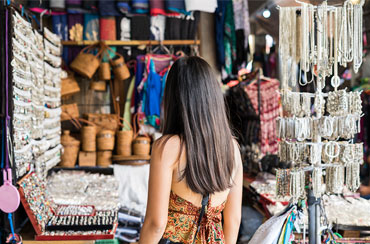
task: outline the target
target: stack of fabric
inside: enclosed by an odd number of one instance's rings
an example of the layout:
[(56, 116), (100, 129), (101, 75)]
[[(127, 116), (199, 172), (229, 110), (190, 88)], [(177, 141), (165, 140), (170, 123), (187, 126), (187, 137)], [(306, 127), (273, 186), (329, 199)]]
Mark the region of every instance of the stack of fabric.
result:
[(138, 212), (134, 210), (131, 210), (127, 208), (121, 208), (118, 213), (118, 218), (119, 224), (116, 233), (115, 237), (121, 241), (128, 242), (137, 242), (139, 239), (140, 235), (140, 231), (143, 223), (144, 217)]

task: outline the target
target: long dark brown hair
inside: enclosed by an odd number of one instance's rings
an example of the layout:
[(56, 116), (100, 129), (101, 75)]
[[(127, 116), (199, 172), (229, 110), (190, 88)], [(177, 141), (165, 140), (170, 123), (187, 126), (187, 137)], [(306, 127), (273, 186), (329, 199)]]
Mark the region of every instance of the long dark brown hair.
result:
[(234, 145), (231, 131), (225, 109), (225, 105), (222, 93), (221, 88), (209, 64), (200, 57), (184, 57), (177, 60), (172, 66), (167, 77), (163, 100), (164, 110), (162, 129), (163, 135), (177, 135), (181, 138), (182, 149), (185, 144), (187, 165), (181, 175), (180, 180), (185, 179), (188, 186), (192, 191), (202, 194), (211, 194), (215, 192), (223, 191), (230, 187), (232, 183), (232, 175), (234, 167)]

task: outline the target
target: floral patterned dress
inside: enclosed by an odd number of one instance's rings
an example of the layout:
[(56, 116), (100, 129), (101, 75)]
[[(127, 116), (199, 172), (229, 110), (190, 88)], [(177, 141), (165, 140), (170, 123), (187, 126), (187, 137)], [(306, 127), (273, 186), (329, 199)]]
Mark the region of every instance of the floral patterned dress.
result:
[[(165, 232), (164, 233), (163, 238), (171, 240), (173, 242), (178, 242), (186, 244), (192, 244), (197, 229), (197, 225), (201, 209), (201, 207), (194, 206), (192, 203), (178, 196), (171, 191), (169, 205), (168, 220)], [(201, 223), (201, 226), (195, 243), (198, 244), (214, 243), (219, 244), (225, 244), (224, 235), (221, 221), (223, 216), (221, 214), (225, 206), (225, 202), (217, 207), (211, 207), (211, 197), (210, 199), (205, 214)]]

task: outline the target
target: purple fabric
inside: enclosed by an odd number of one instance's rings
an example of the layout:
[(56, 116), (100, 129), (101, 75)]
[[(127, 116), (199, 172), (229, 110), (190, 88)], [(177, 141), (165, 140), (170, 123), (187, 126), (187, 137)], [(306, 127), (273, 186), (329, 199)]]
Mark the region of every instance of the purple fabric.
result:
[[(81, 24), (83, 26), (84, 21), (83, 16), (83, 14), (68, 14), (68, 30), (70, 30), (73, 26), (77, 24)], [(68, 55), (66, 59), (67, 63), (68, 66), (72, 61), (82, 49), (81, 47), (68, 47)]]
[[(5, 98), (6, 100), (5, 105), (6, 109), (5, 128), (5, 135), (6, 145), (8, 144), (8, 140), (6, 139), (7, 133), (8, 123), (10, 119), (9, 115), (8, 106), (8, 86), (9, 80), (8, 53), (9, 49), (7, 48), (9, 47), (8, 42), (8, 36), (6, 33), (5, 42), (5, 57), (6, 77), (5, 86), (6, 92), (5, 90), (6, 95)], [(9, 159), (8, 154), (9, 156), (8, 148), (9, 147), (5, 146), (5, 161), (6, 163), (5, 168), (8, 169), (9, 167)], [(5, 19), (6, 17), (6, 21), (5, 30), (7, 34), (8, 32), (8, 10), (6, 7), (6, 13)]]

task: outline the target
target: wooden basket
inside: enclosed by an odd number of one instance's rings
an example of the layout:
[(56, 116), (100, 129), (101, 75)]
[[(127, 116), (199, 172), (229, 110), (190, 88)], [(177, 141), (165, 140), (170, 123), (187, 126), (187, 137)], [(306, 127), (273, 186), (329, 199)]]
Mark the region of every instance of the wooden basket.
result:
[(127, 130), (129, 131), (118, 131), (117, 134), (117, 145), (116, 147), (117, 151), (117, 155), (126, 156), (131, 156), (132, 154), (132, 147), (133, 135), (133, 131), (131, 130)]
[(118, 56), (110, 61), (112, 66), (115, 77), (115, 79), (121, 80), (125, 80), (129, 78), (130, 76), (130, 72), (126, 64), (125, 63), (123, 56), (117, 53), (115, 54)]
[(98, 151), (97, 154), (97, 165), (99, 166), (106, 167), (111, 165), (112, 163), (112, 151)]
[(73, 118), (78, 118), (79, 116), (79, 111), (77, 103), (73, 103), (71, 104), (65, 104), (61, 106), (62, 112), (61, 117), (61, 121), (71, 120), (69, 119)]
[(106, 89), (107, 85), (105, 81), (92, 81), (90, 84), (90, 89), (96, 91), (102, 91), (102, 92), (106, 91)]
[(77, 140), (70, 136), (70, 132), (69, 130), (65, 130), (61, 138), (61, 143), (64, 147), (64, 151), (62, 155), (61, 160), (60, 166), (65, 167), (74, 167), (76, 163), (77, 158), (79, 151), (80, 145), (80, 141)]
[(98, 132), (103, 129), (115, 131), (118, 129), (119, 125), (119, 118), (117, 114), (94, 114), (88, 113), (90, 114), (85, 114), (85, 116), (87, 119), (89, 121), (95, 124), (98, 128)]
[(111, 79), (111, 75), (110, 64), (107, 62), (103, 62), (100, 64), (99, 71), (99, 79), (102, 80), (109, 80)]
[(87, 126), (83, 126), (82, 129), (81, 133), (82, 139), (82, 150), (86, 152), (95, 152), (96, 150), (96, 138), (97, 130), (96, 126), (89, 125)]
[(96, 166), (96, 160), (97, 153), (95, 152), (86, 152), (80, 151), (79, 154), (79, 166), (82, 167), (92, 167)]
[(72, 62), (70, 65), (70, 68), (79, 74), (86, 77), (91, 79), (92, 77), (99, 67), (101, 59), (101, 58), (98, 57), (101, 56), (101, 49), (95, 56), (91, 53), (93, 49), (96, 49), (96, 46), (88, 46), (81, 50), (81, 51)]
[(61, 95), (62, 97), (67, 96), (80, 92), (80, 88), (77, 82), (73, 76), (69, 75), (67, 78), (61, 79)]
[(110, 130), (101, 130), (97, 135), (97, 147), (99, 151), (112, 150), (114, 149), (115, 139), (115, 132)]
[[(130, 122), (129, 122), (123, 118), (119, 118), (131, 129), (127, 130), (122, 130), (117, 132), (117, 143), (116, 147), (117, 155), (124, 156), (131, 156), (132, 154), (132, 143), (134, 136), (134, 132)], [(124, 124), (119, 124), (123, 127), (121, 128), (125, 128)]]
[(133, 142), (133, 154), (136, 155), (143, 155), (141, 156), (149, 155), (150, 153), (150, 141), (151, 141), (149, 137), (143, 136), (138, 136)]

